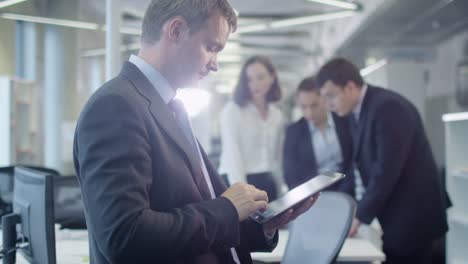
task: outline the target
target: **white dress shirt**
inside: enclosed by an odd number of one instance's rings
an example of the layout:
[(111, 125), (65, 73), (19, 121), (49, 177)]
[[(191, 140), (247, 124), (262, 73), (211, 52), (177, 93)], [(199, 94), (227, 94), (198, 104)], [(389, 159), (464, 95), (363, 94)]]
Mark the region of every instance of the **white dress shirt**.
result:
[(241, 107), (233, 102), (229, 102), (222, 111), (220, 123), (222, 150), (219, 169), (221, 174), (227, 174), (231, 184), (238, 182), (247, 182), (246, 175), (249, 174), (267, 172), (279, 173), (281, 166), (281, 153), (284, 130), (284, 119), (280, 110), (272, 104), (268, 104), (268, 114), (266, 119), (262, 118), (256, 108), (252, 103), (248, 103), (245, 107)]
[(318, 170), (318, 173), (331, 172), (336, 172), (340, 170), (340, 167), (343, 161), (341, 146), (337, 135), (334, 121), (332, 115), (328, 112), (327, 123), (326, 127), (323, 132), (311, 122), (308, 122), (314, 152), (317, 166)]

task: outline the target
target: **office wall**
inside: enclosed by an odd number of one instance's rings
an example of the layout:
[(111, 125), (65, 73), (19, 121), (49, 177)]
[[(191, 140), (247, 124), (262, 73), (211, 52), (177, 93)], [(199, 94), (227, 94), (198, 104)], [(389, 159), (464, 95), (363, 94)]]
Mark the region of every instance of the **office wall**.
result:
[(388, 80), (387, 69), (388, 71), (388, 67), (387, 65), (371, 73), (364, 77), (365, 81), (366, 82), (371, 84), (374, 85), (382, 87), (389, 87)]
[(437, 58), (435, 62), (429, 66), (430, 78), (427, 90), (429, 98), (430, 97), (453, 94), (456, 87), (456, 66), (463, 58), (467, 58), (468, 54), (464, 54), (465, 46), (468, 45), (468, 30), (467, 30), (439, 44), (436, 48), (436, 54)]
[(403, 60), (391, 60), (388, 64), (365, 77), (366, 82), (375, 85), (395, 91), (407, 98), (415, 105), (423, 119), (425, 115), (425, 81), (424, 77), (426, 64), (412, 60), (413, 59)]
[(0, 22), (0, 75), (4, 75), (11, 76), (15, 74), (15, 29), (16, 25), (14, 21), (4, 20), (6, 19), (1, 19)]
[[(9, 20), (5, 19), (0, 19), (0, 75), (14, 76), (16, 72), (15, 54), (16, 50), (16, 21)], [(0, 10), (3, 12), (7, 12), (25, 14), (30, 14), (37, 7), (41, 5), (38, 1), (27, 1)]]
[(388, 69), (389, 75), (388, 80), (389, 84), (388, 88), (397, 92), (401, 94), (408, 99), (415, 105), (424, 120), (425, 106), (425, 99), (426, 95), (425, 89), (424, 78), (425, 64), (420, 62), (412, 61), (396, 61), (398, 62), (393, 62), (388, 65)]
[(427, 133), (432, 146), (435, 157), (439, 165), (445, 165), (445, 131), (441, 116), (446, 113), (468, 111), (468, 109), (457, 105), (455, 97), (456, 81), (456, 69), (457, 65), (462, 59), (468, 57), (464, 53), (464, 48), (468, 41), (468, 31), (464, 31), (441, 43), (436, 48), (436, 60), (427, 66), (428, 74), (428, 81), (426, 89), (427, 96), (426, 101), (426, 123)]

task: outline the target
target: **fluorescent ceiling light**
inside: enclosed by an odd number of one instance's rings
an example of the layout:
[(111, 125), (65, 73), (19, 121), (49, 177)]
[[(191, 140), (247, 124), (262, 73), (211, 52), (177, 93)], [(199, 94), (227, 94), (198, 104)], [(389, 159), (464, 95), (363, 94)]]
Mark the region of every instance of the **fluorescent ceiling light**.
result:
[[(0, 13), (0, 18), (21, 21), (36, 23), (43, 24), (60, 26), (73, 28), (93, 30), (101, 30), (106, 31), (106, 25), (100, 25), (96, 23), (85, 22), (72, 20), (62, 19), (58, 19), (45, 17), (33, 16), (11, 13)], [(142, 31), (138, 28), (130, 27), (121, 27), (120, 32), (121, 34), (136, 35), (140, 35)]]
[(325, 14), (309, 16), (296, 18), (287, 19), (276, 21), (270, 23), (271, 28), (277, 28), (293, 26), (307, 24), (320, 22), (342, 18), (349, 17), (355, 15), (356, 13), (352, 11), (344, 11), (340, 12), (330, 13)]
[(245, 33), (252, 32), (261, 31), (265, 30), (269, 28), (269, 24), (267, 23), (262, 23), (260, 24), (256, 24), (245, 26), (239, 27), (236, 32), (237, 33)]
[[(95, 49), (92, 49), (86, 50), (81, 53), (81, 57), (85, 58), (86, 57), (90, 57), (105, 56), (106, 54), (106, 49), (104, 48), (99, 48)], [(134, 44), (125, 45), (121, 45), (119, 49), (121, 53), (122, 52), (126, 52), (140, 49), (140, 43), (132, 43)]]
[(1, 1), (0, 4), (0, 8), (2, 8), (13, 5), (19, 3), (26, 1), (28, 0), (4, 0), (6, 1)]
[[(240, 54), (234, 53), (236, 54), (230, 53), (222, 53), (218, 55), (218, 62), (231, 63), (241, 62), (242, 60), (242, 55)], [(85, 58), (86, 57), (91, 57), (102, 56), (106, 55), (106, 49), (104, 48), (100, 48), (96, 49), (92, 49), (86, 50), (81, 53), (81, 57)], [(140, 49), (140, 43), (134, 43), (127, 45), (123, 45), (119, 47), (120, 52), (125, 52)]]
[(78, 21), (51, 18), (34, 16), (25, 15), (9, 13), (1, 13), (0, 17), (6, 19), (37, 23), (44, 24), (54, 25), (68, 27), (84, 29), (95, 30), (99, 29), (99, 25), (95, 23), (84, 22)]
[(238, 32), (240, 33), (244, 33), (260, 31), (277, 28), (301, 25), (315, 23), (331, 20), (353, 16), (357, 13), (353, 11), (341, 11), (339, 12), (335, 12), (317, 15), (306, 16), (302, 17), (278, 20), (270, 22), (239, 27)]
[(445, 122), (457, 121), (461, 121), (468, 120), (468, 112), (463, 112), (459, 113), (455, 113), (445, 114), (442, 116), (442, 120)]
[(329, 5), (336, 7), (338, 7), (351, 10), (358, 10), (359, 8), (358, 4), (350, 2), (348, 2), (337, 0), (309, 0), (307, 1), (314, 2)]
[(382, 59), (373, 64), (366, 67), (360, 70), (360, 74), (364, 77), (372, 73), (386, 65), (389, 62), (385, 59)]
[(121, 27), (120, 32), (120, 33), (124, 34), (133, 35), (139, 35), (137, 36), (141, 35), (141, 30), (140, 28), (130, 27)]

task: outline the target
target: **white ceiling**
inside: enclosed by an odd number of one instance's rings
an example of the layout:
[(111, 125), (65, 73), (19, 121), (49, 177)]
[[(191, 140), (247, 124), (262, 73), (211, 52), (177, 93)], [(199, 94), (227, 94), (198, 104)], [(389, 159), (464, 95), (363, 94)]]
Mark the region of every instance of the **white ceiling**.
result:
[[(278, 69), (280, 75), (286, 76), (296, 76), (296, 80), (293, 85), (300, 81), (300, 77), (312, 73), (315, 58), (331, 45), (323, 45), (320, 41), (322, 34), (328, 34), (323, 29), (324, 24), (332, 24), (333, 22), (320, 23), (297, 26), (246, 34), (231, 35), (229, 46), (220, 55), (222, 69), (229, 68), (216, 75), (219, 79), (233, 81), (234, 73), (238, 72), (242, 61), (254, 54), (268, 55)], [(304, 0), (230, 0), (231, 5), (239, 12), (239, 26), (261, 22), (341, 11), (342, 9)], [(145, 10), (150, 0), (121, 0), (124, 25), (138, 28)], [(87, 16), (98, 17), (103, 21), (105, 16), (105, 0), (82, 0), (82, 16), (85, 20)], [(127, 41), (139, 42), (137, 36)], [(240, 59), (240, 62), (233, 62), (231, 58)], [(285, 77), (285, 81), (292, 82), (291, 78)]]

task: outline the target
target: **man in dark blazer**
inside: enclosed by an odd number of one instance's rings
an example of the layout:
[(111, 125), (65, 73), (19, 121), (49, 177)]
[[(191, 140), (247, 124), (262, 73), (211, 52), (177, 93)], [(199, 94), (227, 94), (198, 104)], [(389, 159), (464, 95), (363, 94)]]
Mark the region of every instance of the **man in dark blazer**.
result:
[(365, 190), (361, 200), (359, 201), (355, 220), (350, 235), (355, 233), (361, 222), (368, 224), (377, 217), (383, 230), (383, 248), (387, 259), (386, 263), (430, 263), (432, 242), (446, 233), (447, 229), (446, 213), (447, 201), (428, 140), (419, 114), (415, 106), (402, 96), (392, 91), (365, 84), (357, 67), (345, 59), (337, 58), (330, 61), (321, 68), (317, 76), (317, 84), (322, 88), (321, 93), (327, 100), (329, 108), (341, 116), (349, 115), (353, 133), (354, 145), (353, 149), (355, 164), (360, 174)]
[(129, 62), (125, 62), (119, 75), (102, 86), (89, 100), (83, 110), (77, 125), (74, 146), (74, 162), (83, 195), (90, 246), (90, 259), (92, 264), (141, 263), (251, 263), (250, 251), (271, 251), (277, 243), (277, 226), (287, 223), (312, 206), (315, 199), (308, 199), (299, 209), (288, 212), (276, 221), (261, 226), (249, 220), (249, 215), (258, 210), (266, 209), (268, 200), (266, 193), (246, 184), (235, 184), (228, 189), (219, 177), (193, 134), (189, 120), (181, 102), (174, 98), (177, 88), (191, 86), (211, 71), (217, 71), (217, 55), (223, 48), (231, 31), (236, 29), (236, 16), (230, 5), (224, 0), (153, 0), (146, 11), (143, 21), (141, 48), (137, 56), (131, 56)]
[(335, 191), (342, 191), (354, 196), (354, 184), (352, 174), (352, 140), (347, 119), (338, 116), (327, 109), (325, 100), (320, 96), (320, 87), (316, 86), (314, 77), (308, 77), (301, 81), (297, 89), (297, 102), (302, 112), (303, 117), (294, 123), (288, 126), (283, 150), (283, 175), (288, 186), (291, 189), (303, 183), (321, 173), (329, 171), (345, 173), (348, 177), (327, 189)]

